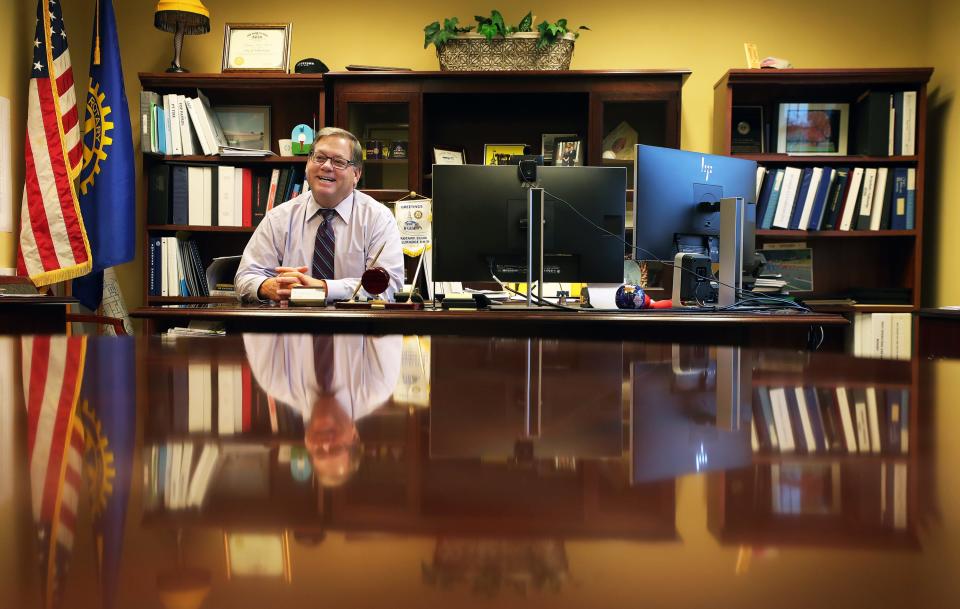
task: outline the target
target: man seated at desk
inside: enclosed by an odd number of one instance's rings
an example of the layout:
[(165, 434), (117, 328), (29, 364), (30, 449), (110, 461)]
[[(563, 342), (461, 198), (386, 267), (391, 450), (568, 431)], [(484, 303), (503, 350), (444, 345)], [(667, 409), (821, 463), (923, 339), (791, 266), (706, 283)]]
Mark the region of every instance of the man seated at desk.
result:
[(305, 446), (311, 457), (318, 482), (324, 486), (338, 486), (346, 482), (359, 467), (361, 454), (356, 421), (374, 412), (392, 396), (400, 376), (402, 345), (402, 336), (324, 335), (294, 334), (277, 335), (263, 334), (245, 334), (243, 338), (247, 357), (254, 377), (265, 392), (303, 417)]
[(306, 192), (268, 212), (253, 234), (245, 249), (235, 277), (235, 284), (239, 297), (246, 302), (281, 301), (289, 298), (291, 287), (301, 285), (325, 285), (328, 301), (347, 299), (352, 295), (363, 272), (382, 248), (377, 264), (389, 273), (390, 282), (384, 297), (389, 300), (403, 283), (403, 257), (399, 233), (394, 217), (388, 208), (356, 189), (362, 170), (362, 148), (356, 137), (345, 129), (325, 128), (319, 131), (307, 160), (305, 172), (309, 187)]

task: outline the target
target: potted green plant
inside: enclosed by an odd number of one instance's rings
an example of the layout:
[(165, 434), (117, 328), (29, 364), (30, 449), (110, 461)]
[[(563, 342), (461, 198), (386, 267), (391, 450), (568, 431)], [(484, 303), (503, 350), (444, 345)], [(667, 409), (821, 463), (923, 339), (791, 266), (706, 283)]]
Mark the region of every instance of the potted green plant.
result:
[(584, 25), (571, 31), (565, 18), (552, 22), (544, 20), (533, 29), (534, 17), (530, 11), (516, 26), (507, 26), (499, 10), (492, 10), (490, 17), (476, 16), (476, 25), (461, 26), (457, 17), (443, 19), (443, 25), (436, 21), (424, 27), (424, 49), (433, 44), (436, 48), (441, 70), (461, 71), (474, 70), (484, 71), (495, 70), (564, 70), (569, 68), (575, 41), (579, 36), (579, 30), (590, 30)]

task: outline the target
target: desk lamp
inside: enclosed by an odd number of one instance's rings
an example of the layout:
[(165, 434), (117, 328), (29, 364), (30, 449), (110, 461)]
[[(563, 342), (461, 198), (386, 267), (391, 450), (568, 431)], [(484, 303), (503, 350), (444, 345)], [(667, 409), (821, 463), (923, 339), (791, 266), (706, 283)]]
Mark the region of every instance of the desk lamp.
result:
[(174, 55), (171, 65), (165, 72), (172, 73), (189, 72), (180, 65), (180, 58), (184, 35), (202, 34), (210, 32), (209, 10), (198, 0), (160, 0), (156, 6), (154, 23), (155, 27), (161, 30), (174, 33)]

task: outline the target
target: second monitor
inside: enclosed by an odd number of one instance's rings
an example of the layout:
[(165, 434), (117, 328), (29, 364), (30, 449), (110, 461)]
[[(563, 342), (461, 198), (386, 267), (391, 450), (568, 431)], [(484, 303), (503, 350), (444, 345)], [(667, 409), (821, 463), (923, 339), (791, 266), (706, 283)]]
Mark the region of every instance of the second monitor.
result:
[[(527, 281), (527, 201), (529, 186), (519, 179), (517, 166), (435, 165), (433, 169), (433, 275), (435, 281), (491, 281), (493, 275), (504, 281)], [(544, 190), (544, 282), (563, 282), (623, 283), (624, 226), (626, 201), (626, 169), (621, 167), (538, 167), (538, 183)]]

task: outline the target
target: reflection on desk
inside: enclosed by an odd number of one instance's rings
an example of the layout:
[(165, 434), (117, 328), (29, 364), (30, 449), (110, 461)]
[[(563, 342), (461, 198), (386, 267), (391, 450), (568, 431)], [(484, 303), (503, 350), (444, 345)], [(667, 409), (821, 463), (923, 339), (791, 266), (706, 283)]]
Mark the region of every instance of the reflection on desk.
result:
[[(181, 585), (239, 607), (268, 605), (275, 598), (307, 599), (334, 587), (350, 606), (393, 600), (403, 606), (459, 606), (478, 593), (508, 606), (522, 593), (531, 606), (556, 606), (558, 594), (602, 607), (653, 594), (665, 604), (698, 604), (700, 593), (664, 583), (700, 563), (711, 586), (747, 606), (769, 606), (768, 600), (729, 582), (735, 573), (749, 574), (749, 557), (771, 559), (756, 571), (777, 589), (793, 589), (804, 555), (815, 572), (827, 568), (843, 580), (910, 578), (910, 590), (879, 584), (880, 591), (837, 585), (873, 607), (900, 606), (925, 586), (905, 574), (939, 568), (957, 548), (949, 535), (919, 536), (922, 525), (944, 532), (960, 530), (955, 518), (934, 524), (928, 517), (935, 491), (929, 484), (935, 456), (952, 450), (934, 443), (928, 427), (934, 410), (946, 414), (919, 386), (918, 362), (855, 359), (836, 354), (651, 343), (472, 337), (279, 336), (127, 339), (44, 337), (2, 339), (0, 352), (17, 357), (25, 375), (6, 375), (2, 446), (24, 445), (29, 451), (0, 453), (0, 472), (19, 471), (31, 481), (25, 489), (0, 479), (0, 485), (21, 512), (48, 496), (92, 496), (95, 504), (61, 501), (59, 518), (38, 508), (34, 525), (49, 537), (54, 527), (73, 526), (69, 543), (61, 535), (40, 550), (28, 537), (11, 542), (21, 562), (54, 559), (73, 567), (55, 572), (64, 607), (100, 606), (98, 594), (115, 595), (117, 607), (153, 604)], [(356, 431), (357, 468), (332, 483), (318, 475), (308, 429), (328, 385)], [(126, 525), (104, 533), (105, 588), (93, 595), (68, 574), (93, 569), (93, 537), (76, 527), (101, 526), (126, 512)], [(71, 473), (51, 480), (35, 464), (37, 446), (82, 452), (93, 478)], [(11, 593), (21, 607), (41, 605), (46, 583), (32, 579)], [(338, 358), (363, 375), (327, 379), (326, 343)], [(74, 411), (85, 442), (77, 445), (42, 420), (69, 422)], [(804, 603), (823, 603), (834, 593), (812, 586), (800, 593)], [(653, 580), (642, 592), (633, 587), (638, 563)], [(869, 548), (866, 554), (837, 553), (842, 548)], [(792, 545), (808, 546), (810, 554), (790, 554)], [(64, 392), (79, 398), (70, 405), (58, 399)], [(316, 442), (335, 444), (333, 433)]]

